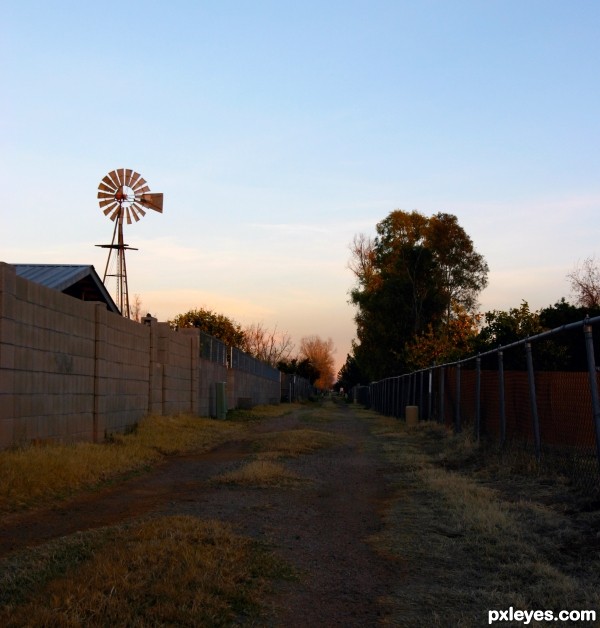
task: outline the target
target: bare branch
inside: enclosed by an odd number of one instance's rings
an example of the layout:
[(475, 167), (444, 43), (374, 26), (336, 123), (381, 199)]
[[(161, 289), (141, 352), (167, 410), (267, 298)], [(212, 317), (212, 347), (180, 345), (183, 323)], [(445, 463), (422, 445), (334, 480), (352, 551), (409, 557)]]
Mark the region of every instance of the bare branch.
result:
[(575, 298), (578, 305), (587, 308), (595, 308), (600, 307), (600, 269), (597, 261), (593, 255), (585, 259), (581, 264), (578, 262), (574, 270), (567, 275), (571, 286), (571, 291)]

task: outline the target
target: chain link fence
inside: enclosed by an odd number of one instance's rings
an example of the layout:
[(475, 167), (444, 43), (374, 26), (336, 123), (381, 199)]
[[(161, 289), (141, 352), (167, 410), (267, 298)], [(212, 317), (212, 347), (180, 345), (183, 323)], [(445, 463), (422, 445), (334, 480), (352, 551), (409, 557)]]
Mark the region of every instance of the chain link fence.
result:
[(519, 449), (567, 473), (581, 485), (598, 489), (600, 485), (600, 410), (598, 361), (600, 345), (600, 316), (574, 323), (462, 360), (429, 368), (357, 387), (352, 391), (354, 400), (386, 415), (405, 419), (407, 406), (417, 406), (420, 419), (445, 423), (457, 432), (471, 429), (474, 440), (491, 443), (503, 449)]
[(254, 357), (236, 348), (232, 347), (230, 350), (229, 364), (231, 368), (249, 373), (274, 381), (280, 381), (280, 371), (269, 364), (261, 361)]
[(226, 344), (210, 335), (204, 332), (200, 331), (200, 356), (204, 359), (226, 366), (227, 366), (227, 355), (228, 353)]

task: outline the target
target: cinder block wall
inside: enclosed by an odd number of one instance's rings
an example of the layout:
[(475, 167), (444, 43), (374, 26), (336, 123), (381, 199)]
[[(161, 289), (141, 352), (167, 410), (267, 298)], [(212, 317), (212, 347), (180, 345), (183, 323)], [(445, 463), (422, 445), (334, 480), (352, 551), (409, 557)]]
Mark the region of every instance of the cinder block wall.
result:
[(240, 399), (250, 399), (252, 404), (279, 403), (279, 383), (200, 358), (200, 333), (195, 329), (173, 332), (168, 325), (152, 319), (147, 326), (128, 320), (106, 310), (104, 304), (81, 301), (16, 276), (13, 266), (0, 262), (0, 449), (36, 440), (99, 441), (112, 432), (121, 432), (149, 413), (168, 414), (187, 412), (202, 416), (216, 416), (216, 383), (225, 381), (229, 408), (236, 408)]
[(228, 395), (228, 407), (234, 408), (238, 406), (268, 404), (279, 403), (281, 396), (280, 381), (275, 381), (267, 379), (245, 371), (231, 369), (228, 373), (227, 385)]
[(55, 439), (68, 435), (70, 440), (91, 440), (94, 435), (94, 389), (95, 385), (96, 305), (75, 300), (55, 291), (17, 277), (12, 267), (0, 263), (0, 447), (29, 441)]
[[(217, 415), (216, 398), (216, 384), (222, 382), (228, 382), (228, 370), (226, 366), (218, 363), (209, 361), (201, 358), (199, 362), (198, 380), (199, 386), (199, 414), (203, 416), (215, 417)], [(228, 408), (237, 407), (230, 405), (230, 399), (229, 386), (227, 386), (226, 391), (228, 395)]]
[(150, 328), (119, 316), (107, 310), (103, 304), (96, 304), (96, 350), (95, 399), (96, 421), (94, 439), (100, 440), (112, 432), (121, 432), (147, 414), (149, 409), (150, 334)]

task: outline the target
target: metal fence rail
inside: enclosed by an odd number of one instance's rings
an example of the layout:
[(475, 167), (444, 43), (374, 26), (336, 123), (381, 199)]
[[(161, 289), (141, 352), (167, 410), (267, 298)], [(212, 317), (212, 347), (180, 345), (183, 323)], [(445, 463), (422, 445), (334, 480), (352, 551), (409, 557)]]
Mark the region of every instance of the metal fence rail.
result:
[(306, 400), (316, 395), (317, 395), (317, 389), (311, 384), (309, 380), (298, 375), (281, 373), (281, 395), (282, 401), (293, 402)]
[(236, 348), (232, 347), (230, 353), (229, 363), (231, 368), (254, 374), (263, 378), (275, 381), (280, 381), (280, 371), (269, 364), (261, 361), (254, 357)]
[(227, 365), (227, 347), (223, 342), (204, 332), (200, 331), (200, 356), (205, 359), (225, 366)]
[[(584, 479), (598, 487), (600, 476), (600, 404), (597, 360), (599, 344), (593, 333), (600, 335), (600, 316), (560, 327), (466, 359), (384, 379), (355, 389), (354, 398), (385, 415), (404, 418), (407, 406), (418, 406), (421, 419), (438, 421), (453, 426), (454, 430), (472, 429), (475, 439), (485, 437), (503, 446), (510, 442), (525, 447), (539, 460), (543, 455), (567, 464), (575, 463)], [(539, 370), (535, 368), (536, 352), (547, 339), (580, 330), (580, 342), (585, 348), (585, 362), (576, 370)]]

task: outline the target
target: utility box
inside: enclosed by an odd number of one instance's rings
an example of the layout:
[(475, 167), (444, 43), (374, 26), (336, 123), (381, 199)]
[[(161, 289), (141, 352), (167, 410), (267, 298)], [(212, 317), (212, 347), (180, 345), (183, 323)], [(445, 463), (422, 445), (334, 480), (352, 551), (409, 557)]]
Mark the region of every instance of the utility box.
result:
[(419, 406), (406, 406), (405, 412), (406, 422), (407, 425), (417, 425), (419, 418)]
[(216, 388), (216, 419), (226, 419), (227, 415), (227, 405), (226, 386), (226, 382), (218, 382), (215, 384)]

